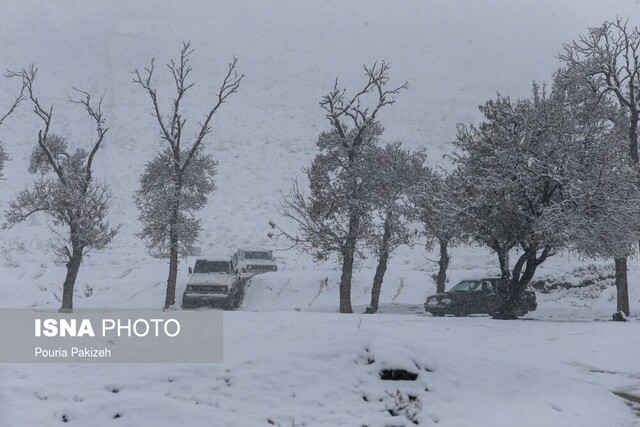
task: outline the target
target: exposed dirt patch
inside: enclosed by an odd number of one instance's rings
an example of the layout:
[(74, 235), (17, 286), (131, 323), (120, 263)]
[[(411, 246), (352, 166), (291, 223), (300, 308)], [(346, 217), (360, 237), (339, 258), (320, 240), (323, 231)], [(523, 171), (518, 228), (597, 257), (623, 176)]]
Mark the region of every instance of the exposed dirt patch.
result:
[(416, 373), (410, 372), (406, 370), (402, 369), (382, 369), (379, 374), (381, 380), (402, 381), (415, 381), (419, 375)]
[[(545, 294), (560, 290), (587, 288), (593, 287), (601, 290), (614, 285), (615, 275), (612, 269), (606, 269), (593, 265), (576, 268), (572, 271), (567, 280), (567, 277), (560, 279), (549, 277), (545, 277), (531, 282), (530, 287), (539, 292)], [(576, 282), (571, 280), (580, 279)]]
[(620, 391), (613, 391), (613, 394), (624, 399), (625, 403), (634, 411), (636, 415), (640, 418), (640, 395), (633, 394), (628, 392)]

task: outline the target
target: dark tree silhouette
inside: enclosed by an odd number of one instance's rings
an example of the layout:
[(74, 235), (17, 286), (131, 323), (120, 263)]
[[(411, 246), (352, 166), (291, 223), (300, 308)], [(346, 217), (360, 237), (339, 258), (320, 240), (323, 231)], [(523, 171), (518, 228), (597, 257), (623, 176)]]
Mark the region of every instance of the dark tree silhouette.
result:
[(412, 195), (420, 190), (426, 183), (424, 164), (427, 156), (422, 152), (413, 152), (403, 149), (399, 143), (389, 144), (383, 148), (376, 147), (368, 152), (368, 169), (375, 172), (372, 176), (371, 192), (374, 204), (374, 216), (367, 239), (372, 250), (378, 258), (378, 261), (372, 285), (370, 305), (366, 308), (366, 313), (374, 313), (378, 311), (380, 293), (387, 268), (390, 255), (400, 246), (412, 244), (419, 234), (410, 226), (413, 210), (410, 201)]
[[(638, 126), (640, 118), (640, 30), (635, 26), (629, 26), (628, 19), (618, 18), (614, 21), (605, 21), (601, 26), (588, 28), (587, 33), (579, 36), (578, 40), (564, 45), (564, 50), (558, 57), (564, 62), (573, 78), (588, 86), (596, 93), (618, 103), (625, 116), (626, 122), (629, 159), (635, 165), (639, 164), (638, 139)], [(627, 259), (618, 255), (615, 260), (617, 283), (617, 309), (629, 315), (629, 302), (627, 278)]]
[[(393, 104), (398, 93), (408, 87), (407, 83), (391, 89), (387, 88), (389, 80), (389, 64), (383, 62), (369, 67), (365, 66), (366, 84), (352, 96), (347, 96), (346, 89), (339, 89), (337, 79), (332, 91), (321, 99), (320, 105), (325, 110), (331, 129), (320, 134), (317, 144), (320, 151), (309, 169), (305, 170), (309, 182), (311, 194), (308, 199), (295, 184), (290, 195), (284, 198), (281, 214), (298, 224), (301, 237), (279, 230), (289, 237), (299, 249), (311, 253), (317, 260), (325, 260), (332, 254), (338, 254), (342, 263), (342, 271), (340, 283), (340, 313), (351, 313), (351, 283), (355, 258), (362, 254), (360, 246), (369, 226), (371, 201), (368, 176), (372, 173), (365, 166), (366, 151), (376, 143), (383, 130), (377, 119), (379, 111), (384, 107)], [(367, 107), (367, 98), (374, 101)]]
[(187, 253), (197, 238), (200, 230), (199, 220), (195, 218), (195, 212), (206, 205), (208, 196), (215, 188), (213, 181), (216, 163), (210, 155), (204, 152), (205, 139), (212, 132), (211, 121), (227, 98), (238, 91), (244, 76), (236, 71), (237, 58), (230, 63), (211, 107), (206, 114), (190, 144), (185, 143), (187, 138), (184, 132), (187, 120), (183, 113), (182, 100), (194, 83), (189, 82), (189, 75), (192, 69), (188, 59), (193, 52), (190, 42), (185, 42), (182, 48), (178, 62), (172, 60), (167, 65), (174, 81), (175, 93), (168, 116), (162, 115), (156, 89), (153, 85), (154, 61), (141, 72), (135, 69), (133, 81), (144, 89), (151, 100), (152, 112), (160, 131), (160, 139), (166, 146), (147, 166), (141, 178), (141, 187), (135, 196), (143, 228), (139, 236), (144, 239), (152, 255), (169, 258), (169, 268), (164, 309), (174, 306), (179, 257)]
[(63, 292), (61, 312), (71, 312), (73, 308), (73, 297), (74, 287), (83, 258), (90, 249), (102, 249), (108, 245), (118, 232), (119, 226), (111, 227), (106, 219), (110, 205), (111, 195), (108, 185), (97, 181), (93, 178), (93, 161), (103, 142), (108, 130), (101, 108), (102, 98), (95, 104), (87, 92), (75, 89), (80, 95), (79, 99), (69, 98), (70, 102), (82, 106), (96, 126), (96, 140), (89, 151), (79, 148), (69, 153), (67, 140), (50, 132), (54, 107), (44, 108), (34, 93), (34, 84), (38, 70), (33, 65), (30, 68), (9, 72), (9, 76), (22, 79), (27, 95), (33, 105), (34, 113), (43, 121), (43, 126), (38, 132), (37, 142), (30, 157), (29, 172), (34, 174), (38, 173), (42, 176), (35, 181), (32, 189), (22, 190), (11, 203), (6, 213), (6, 222), (3, 227), (8, 228), (27, 219), (31, 215), (38, 212), (44, 212), (51, 217), (54, 226), (66, 228), (65, 232), (56, 232), (58, 240), (53, 243), (53, 249), (58, 261), (66, 264), (67, 272), (63, 286)]

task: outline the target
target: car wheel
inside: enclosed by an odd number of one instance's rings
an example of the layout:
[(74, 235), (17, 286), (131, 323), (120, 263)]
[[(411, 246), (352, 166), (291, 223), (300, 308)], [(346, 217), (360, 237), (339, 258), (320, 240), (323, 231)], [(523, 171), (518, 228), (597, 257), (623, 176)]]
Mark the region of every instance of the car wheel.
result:
[(444, 313), (443, 312), (436, 311), (432, 312), (432, 314), (434, 317), (443, 317), (444, 315)]
[(229, 293), (224, 302), (224, 309), (227, 310), (235, 310), (237, 307), (237, 291), (234, 289)]

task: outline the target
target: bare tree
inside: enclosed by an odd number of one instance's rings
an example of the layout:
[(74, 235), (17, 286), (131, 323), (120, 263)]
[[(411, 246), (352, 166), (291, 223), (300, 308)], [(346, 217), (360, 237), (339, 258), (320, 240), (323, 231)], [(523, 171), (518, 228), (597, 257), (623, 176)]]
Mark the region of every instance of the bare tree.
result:
[(426, 156), (423, 151), (413, 152), (403, 149), (400, 143), (389, 144), (383, 148), (374, 147), (368, 154), (369, 169), (377, 172), (372, 176), (371, 193), (374, 199), (375, 214), (367, 238), (369, 245), (378, 258), (377, 265), (372, 285), (370, 305), (366, 308), (366, 313), (375, 313), (378, 309), (381, 290), (389, 259), (394, 250), (403, 245), (410, 245), (417, 238), (417, 231), (411, 228), (412, 208), (409, 200), (412, 194), (427, 183), (424, 166)]
[[(640, 118), (640, 32), (637, 26), (630, 27), (627, 20), (619, 17), (614, 21), (606, 21), (598, 27), (591, 27), (575, 41), (564, 45), (564, 50), (558, 58), (565, 63), (571, 74), (588, 85), (595, 92), (616, 102), (625, 113), (626, 121), (629, 159), (635, 165), (639, 164), (638, 139), (638, 125)], [(628, 286), (620, 283), (618, 287), (617, 302), (618, 307), (629, 307)], [(615, 259), (617, 277), (626, 278), (627, 260), (619, 257)]]
[(154, 60), (141, 72), (135, 69), (133, 81), (144, 89), (151, 100), (152, 112), (160, 131), (160, 139), (167, 147), (149, 163), (141, 179), (141, 189), (136, 194), (136, 203), (139, 208), (143, 229), (139, 236), (145, 240), (153, 255), (169, 258), (169, 270), (164, 308), (168, 309), (175, 304), (175, 296), (178, 262), (197, 238), (200, 229), (199, 222), (194, 216), (194, 212), (202, 208), (207, 202), (207, 194), (214, 190), (212, 178), (215, 173), (215, 163), (212, 157), (203, 152), (205, 140), (212, 130), (211, 123), (213, 117), (228, 97), (237, 92), (244, 75), (236, 73), (237, 58), (228, 64), (228, 68), (211, 107), (206, 114), (190, 144), (185, 144), (186, 137), (184, 132), (187, 121), (182, 108), (182, 100), (194, 83), (189, 82), (189, 75), (192, 70), (189, 58), (193, 51), (190, 41), (182, 46), (179, 62), (172, 60), (166, 65), (174, 81), (175, 93), (169, 112), (165, 117), (161, 112), (157, 91), (152, 82), (154, 70)]
[[(349, 163), (347, 153), (342, 146), (341, 139), (336, 131), (322, 133), (317, 144), (323, 147), (323, 152), (316, 156), (310, 168), (304, 170), (310, 185), (310, 193), (307, 197), (295, 182), (290, 193), (283, 197), (280, 213), (297, 225), (297, 234), (293, 235), (272, 222), (270, 224), (291, 241), (298, 250), (311, 254), (318, 261), (326, 261), (334, 254), (338, 255), (342, 264), (342, 270), (340, 294), (340, 312), (351, 313), (351, 277), (355, 259), (364, 259), (365, 240), (369, 233), (374, 205), (372, 189), (373, 171), (368, 165), (365, 152), (374, 147), (382, 130), (380, 126), (374, 125), (364, 134), (353, 163)], [(351, 138), (357, 131), (350, 128), (349, 133)]]
[[(320, 103), (331, 126), (331, 130), (320, 135), (317, 144), (321, 152), (316, 158), (311, 168), (306, 171), (310, 184), (311, 195), (308, 201), (295, 184), (290, 196), (284, 200), (282, 214), (298, 224), (302, 238), (286, 233), (300, 249), (314, 254), (316, 259), (327, 259), (330, 254), (336, 253), (341, 257), (342, 269), (340, 284), (340, 313), (352, 313), (351, 286), (354, 261), (360, 252), (358, 245), (366, 233), (368, 222), (369, 194), (366, 190), (367, 181), (366, 176), (372, 173), (364, 168), (364, 153), (368, 146), (375, 145), (383, 129), (377, 120), (378, 113), (382, 108), (395, 102), (395, 95), (408, 87), (407, 83), (392, 89), (387, 88), (389, 80), (389, 64), (382, 62), (369, 67), (365, 66), (366, 84), (352, 96), (347, 96), (346, 89), (339, 89), (337, 79), (331, 92), (322, 98)], [(365, 106), (367, 97), (375, 99), (370, 106)]]
[[(566, 243), (566, 235), (547, 220), (547, 213), (562, 200), (564, 187), (571, 174), (565, 167), (565, 157), (580, 144), (570, 145), (566, 142), (579, 139), (566, 125), (566, 117), (558, 104), (535, 84), (532, 98), (516, 101), (500, 96), (480, 108), (486, 120), (477, 127), (460, 126), (456, 145), (461, 152), (454, 158), (461, 180), (457, 197), (461, 201), (459, 211), (460, 225), (468, 237), (492, 249), (498, 257), (505, 297), (494, 317), (502, 319), (514, 319), (519, 311), (518, 304), (520, 297), (532, 279), (538, 266)], [(513, 267), (509, 261), (509, 253), (516, 248), (520, 253)]]
[[(460, 210), (461, 226), (470, 237), (494, 250), (498, 255), (503, 282), (508, 285), (505, 298), (494, 318), (515, 318), (519, 296), (530, 282), (538, 266), (559, 249), (570, 247), (593, 254), (595, 246), (608, 241), (611, 255), (628, 254), (628, 239), (612, 244), (620, 238), (615, 226), (623, 222), (622, 216), (611, 216), (611, 209), (619, 208), (626, 219), (634, 216), (620, 202), (624, 193), (635, 199), (629, 191), (629, 177), (635, 173), (633, 165), (623, 166), (616, 141), (620, 141), (619, 109), (583, 86), (576, 85), (571, 73), (561, 69), (555, 76), (553, 88), (549, 97), (535, 85), (531, 99), (515, 101), (502, 97), (488, 102), (481, 109), (487, 120), (478, 127), (460, 128), (457, 145), (463, 152), (455, 158), (462, 181), (460, 195), (462, 202)], [(511, 268), (509, 261), (509, 252), (519, 249), (519, 256)], [(628, 232), (636, 226), (630, 221), (624, 228), (634, 239), (638, 234)], [(602, 248), (598, 254), (608, 252)]]
[[(576, 181), (570, 190), (573, 197), (565, 201), (566, 206), (558, 210), (559, 221), (565, 221), (571, 248), (591, 258), (614, 259), (615, 281), (618, 296), (628, 288), (626, 259), (635, 253), (636, 244), (640, 235), (640, 189), (637, 184), (637, 171), (626, 159), (626, 147), (616, 147), (610, 142), (604, 147), (593, 147), (590, 151), (590, 160), (584, 170), (583, 179)], [(628, 298), (617, 298), (617, 311), (629, 315), (630, 308)]]
[(564, 99), (565, 109), (572, 110), (585, 136), (581, 141), (581, 147), (565, 160), (575, 176), (564, 191), (571, 196), (566, 197), (560, 209), (556, 211), (556, 221), (565, 222), (570, 238), (570, 247), (590, 257), (614, 259), (617, 294), (617, 310), (629, 315), (629, 305), (627, 275), (627, 258), (635, 252), (634, 247), (640, 236), (640, 188), (638, 184), (638, 163), (629, 162), (627, 134), (628, 116), (616, 101), (597, 92), (592, 85), (575, 73), (575, 68), (559, 69), (554, 76), (554, 93)]
[(38, 70), (32, 64), (31, 68), (8, 72), (9, 76), (21, 79), (36, 114), (43, 122), (43, 127), (39, 130), (37, 144), (31, 153), (29, 171), (34, 174), (39, 172), (42, 176), (34, 182), (33, 188), (20, 191), (6, 212), (6, 222), (2, 228), (8, 228), (27, 219), (31, 215), (37, 212), (44, 212), (51, 217), (54, 226), (61, 226), (67, 229), (65, 233), (54, 231), (59, 238), (52, 245), (58, 261), (66, 263), (67, 272), (63, 286), (63, 294), (61, 312), (70, 312), (73, 308), (73, 297), (74, 287), (83, 257), (92, 249), (102, 249), (108, 245), (118, 232), (119, 226), (112, 228), (106, 219), (111, 198), (111, 194), (107, 184), (98, 182), (93, 179), (93, 161), (108, 131), (101, 108), (102, 98), (95, 104), (87, 92), (75, 89), (81, 96), (77, 99), (69, 98), (70, 102), (81, 105), (95, 124), (97, 136), (89, 152), (81, 148), (76, 149), (73, 153), (69, 153), (67, 141), (63, 137), (50, 133), (53, 114), (53, 105), (45, 109), (35, 95), (33, 86)]

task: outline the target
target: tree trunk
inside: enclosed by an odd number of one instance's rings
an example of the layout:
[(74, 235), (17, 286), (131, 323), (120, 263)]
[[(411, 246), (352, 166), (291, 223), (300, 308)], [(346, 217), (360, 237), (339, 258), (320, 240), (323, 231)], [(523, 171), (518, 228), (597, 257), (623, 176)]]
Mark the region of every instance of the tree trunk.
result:
[[(629, 301), (628, 292), (627, 269), (627, 262), (626, 258), (618, 258), (614, 260), (616, 272), (617, 304), (617, 311), (622, 311), (629, 317)], [(633, 163), (637, 165), (640, 159), (638, 151), (638, 133), (639, 113), (632, 111), (629, 132), (629, 143), (630, 153)], [(638, 245), (640, 250), (640, 242), (639, 240)]]
[(167, 283), (164, 310), (168, 309), (175, 304), (176, 283), (177, 279), (178, 259), (178, 252), (176, 248), (172, 247), (170, 250), (169, 269), (169, 273)]
[(66, 265), (67, 269), (67, 273), (63, 285), (63, 290), (62, 305), (58, 312), (65, 313), (71, 313), (73, 310), (73, 296), (75, 284), (82, 260), (82, 251), (78, 249), (73, 249), (71, 257)]
[(448, 240), (439, 240), (440, 252), (440, 257), (438, 262), (439, 268), (436, 281), (437, 288), (436, 291), (438, 293), (444, 293), (445, 291), (446, 275), (450, 260), (448, 253)]
[(339, 309), (340, 313), (353, 313), (351, 302), (351, 284), (354, 259), (354, 253), (347, 250), (343, 255), (343, 261), (341, 278), (339, 291), (340, 303)]
[(169, 273), (167, 283), (164, 310), (168, 309), (175, 304), (175, 298), (177, 277), (178, 261), (178, 248), (177, 235), (174, 231), (170, 231), (170, 243), (169, 266)]
[(515, 312), (515, 302), (518, 295), (516, 291), (517, 285), (513, 283), (518, 281), (515, 277), (507, 281), (508, 287), (506, 291), (506, 295), (502, 295), (502, 301), (498, 307), (493, 315), (493, 319), (506, 320), (512, 320), (517, 319)]
[(496, 250), (499, 260), (499, 264), (501, 272), (501, 280), (508, 280), (510, 277), (509, 253), (507, 249)]
[(351, 301), (351, 287), (353, 268), (355, 256), (355, 252), (357, 241), (357, 230), (359, 226), (359, 221), (357, 215), (352, 213), (350, 218), (348, 234), (346, 240), (344, 249), (342, 252), (343, 261), (342, 270), (339, 293), (340, 295), (340, 313), (353, 313)]
[(509, 261), (509, 250), (497, 247), (494, 247), (499, 259), (499, 264), (501, 272), (501, 275), (498, 286), (497, 291), (498, 294), (503, 300), (506, 299), (509, 288), (509, 280), (511, 276)]
[(178, 248), (178, 234), (176, 229), (178, 220), (178, 215), (179, 211), (176, 205), (174, 208), (170, 222), (169, 231), (169, 271), (167, 283), (164, 310), (168, 309), (175, 304), (175, 299), (178, 265), (178, 257), (179, 253)]
[(385, 273), (386, 273), (389, 255), (388, 251), (384, 252), (386, 253), (380, 255), (373, 282), (371, 294), (371, 301), (369, 306), (364, 313), (370, 314), (377, 313), (379, 306), (379, 299)]
[(384, 225), (384, 231), (380, 248), (380, 253), (378, 263), (373, 281), (371, 295), (371, 301), (369, 306), (364, 313), (370, 314), (377, 313), (379, 306), (379, 299), (384, 278), (387, 269), (389, 254), (389, 241), (391, 237), (391, 227), (390, 223), (392, 214), (388, 212)]
[(178, 166), (180, 164), (179, 149), (177, 153), (174, 152), (174, 160), (176, 167), (174, 181), (175, 185), (173, 197), (173, 203), (169, 227), (169, 271), (167, 283), (164, 310), (168, 309), (175, 304), (175, 298), (177, 277), (179, 250), (179, 236), (177, 231), (180, 215), (180, 202), (182, 186), (182, 178)]
[(638, 126), (639, 120), (638, 113), (631, 112), (631, 117), (629, 133), (629, 143), (630, 155), (633, 162), (635, 164), (639, 163), (638, 142)]
[[(512, 275), (510, 271), (511, 278), (507, 280), (508, 286), (506, 294), (502, 294), (502, 301), (493, 316), (494, 319), (507, 320), (517, 319), (516, 309), (518, 305), (522, 295), (533, 278), (536, 270), (539, 265), (546, 257), (539, 259), (537, 257), (537, 248), (532, 246), (528, 251), (521, 255), (514, 266)], [(501, 281), (502, 282), (504, 278), (504, 272)], [(524, 271), (521, 270), (524, 266)]]
[(630, 314), (629, 307), (628, 284), (627, 277), (627, 258), (614, 258), (615, 268), (615, 281), (617, 292), (617, 311), (623, 311), (627, 317)]

